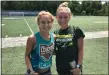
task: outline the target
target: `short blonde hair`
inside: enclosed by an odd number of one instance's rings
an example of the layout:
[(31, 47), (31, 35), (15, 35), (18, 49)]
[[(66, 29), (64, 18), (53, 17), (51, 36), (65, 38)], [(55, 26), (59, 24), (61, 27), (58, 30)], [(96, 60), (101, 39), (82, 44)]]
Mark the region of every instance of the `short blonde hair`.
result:
[(71, 16), (71, 11), (69, 7), (68, 6), (68, 2), (63, 2), (65, 3), (60, 4), (58, 8), (57, 9), (56, 14), (61, 11), (65, 11), (69, 13)]
[(54, 17), (53, 16), (50, 12), (46, 11), (43, 11), (39, 12), (39, 13), (36, 19), (37, 19), (37, 22), (39, 26), (39, 21), (42, 15), (49, 15), (51, 19), (52, 23), (54, 21)]

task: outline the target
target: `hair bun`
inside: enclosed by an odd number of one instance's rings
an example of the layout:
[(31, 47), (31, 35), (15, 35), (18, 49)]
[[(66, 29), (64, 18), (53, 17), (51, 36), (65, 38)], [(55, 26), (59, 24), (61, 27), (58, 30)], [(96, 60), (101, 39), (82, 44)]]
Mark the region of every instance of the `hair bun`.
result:
[(68, 2), (63, 2), (65, 3), (60, 4), (59, 7), (68, 7)]

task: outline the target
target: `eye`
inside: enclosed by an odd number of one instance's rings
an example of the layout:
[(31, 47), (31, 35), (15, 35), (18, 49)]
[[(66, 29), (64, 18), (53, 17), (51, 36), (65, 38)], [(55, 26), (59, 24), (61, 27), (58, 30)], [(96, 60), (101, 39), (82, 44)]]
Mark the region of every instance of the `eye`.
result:
[(48, 24), (52, 22), (50, 21), (47, 22)]
[(62, 17), (63, 16), (59, 16), (60, 20)]
[(66, 15), (64, 18), (68, 18)]

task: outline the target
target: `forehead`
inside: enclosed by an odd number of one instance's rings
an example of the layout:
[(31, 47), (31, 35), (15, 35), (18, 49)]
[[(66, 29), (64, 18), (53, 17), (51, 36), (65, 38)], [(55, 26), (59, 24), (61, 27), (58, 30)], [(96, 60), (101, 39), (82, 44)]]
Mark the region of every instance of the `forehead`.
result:
[(40, 18), (40, 20), (51, 20), (51, 16), (49, 15), (41, 15)]
[(69, 16), (69, 13), (66, 11), (59, 11), (57, 14), (57, 16)]

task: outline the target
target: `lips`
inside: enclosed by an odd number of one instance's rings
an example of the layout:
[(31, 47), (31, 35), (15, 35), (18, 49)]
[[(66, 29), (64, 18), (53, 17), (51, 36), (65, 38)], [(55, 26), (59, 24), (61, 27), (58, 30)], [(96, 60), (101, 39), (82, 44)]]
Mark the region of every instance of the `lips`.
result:
[(47, 30), (47, 28), (42, 28), (45, 30)]

